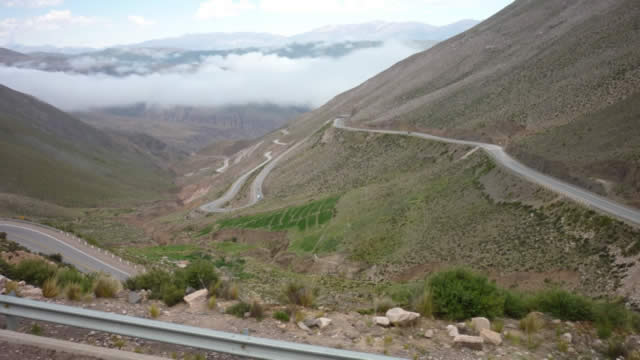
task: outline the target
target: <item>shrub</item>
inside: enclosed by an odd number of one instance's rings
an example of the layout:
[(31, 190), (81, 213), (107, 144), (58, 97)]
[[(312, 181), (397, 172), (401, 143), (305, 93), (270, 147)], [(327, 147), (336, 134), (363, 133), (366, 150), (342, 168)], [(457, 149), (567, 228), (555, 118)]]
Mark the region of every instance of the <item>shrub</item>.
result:
[(299, 305), (305, 307), (311, 307), (314, 301), (314, 297), (313, 290), (303, 284), (296, 282), (291, 282), (286, 285), (284, 292), (285, 296), (290, 304)]
[(563, 290), (554, 289), (545, 291), (537, 295), (535, 302), (537, 307), (542, 311), (562, 320), (579, 321), (588, 321), (594, 318), (592, 302), (588, 299), (579, 295), (572, 294)]
[(12, 264), (7, 263), (4, 259), (0, 258), (0, 274), (5, 276), (9, 278), (15, 278), (14, 274), (15, 268)]
[(609, 340), (606, 351), (605, 355), (611, 359), (627, 358), (628, 350), (624, 345), (621, 339), (616, 338)]
[(601, 302), (593, 305), (593, 315), (597, 330), (603, 329), (606, 333), (606, 329), (614, 329), (622, 331), (631, 331), (633, 327), (632, 323), (633, 313), (627, 309), (623, 303), (617, 302)]
[(56, 266), (50, 264), (40, 259), (28, 259), (22, 261), (15, 267), (14, 274), (15, 279), (24, 281), (35, 286), (41, 287), (46, 280), (54, 276), (56, 272)]
[(501, 334), (504, 329), (504, 321), (500, 319), (497, 319), (491, 322), (491, 329), (496, 332)]
[(237, 317), (243, 318), (245, 313), (250, 312), (252, 307), (248, 304), (244, 302), (240, 302), (228, 308), (226, 311), (227, 314), (233, 315)]
[(160, 311), (156, 304), (152, 304), (150, 308), (149, 309), (149, 313), (150, 317), (154, 319), (158, 317), (160, 315)]
[(183, 301), (185, 294), (185, 289), (177, 286), (173, 284), (167, 284), (161, 289), (162, 297), (162, 301), (168, 306), (173, 306)]
[(217, 300), (215, 296), (211, 296), (208, 300), (207, 305), (210, 310), (211, 310), (215, 309), (217, 304)]
[(250, 313), (250, 316), (260, 321), (264, 318), (264, 309), (263, 307), (258, 301), (254, 300), (251, 305), (249, 313)]
[(215, 266), (211, 262), (204, 260), (199, 260), (192, 263), (185, 268), (176, 272), (176, 278), (178, 278), (180, 282), (195, 289), (206, 289), (218, 282), (218, 275), (215, 270)]
[(282, 322), (287, 323), (290, 321), (290, 315), (287, 313), (283, 311), (277, 311), (273, 314), (273, 318)]
[(39, 324), (35, 323), (33, 323), (29, 332), (30, 334), (38, 336), (41, 336), (43, 332), (42, 328)]
[(532, 309), (531, 298), (523, 294), (507, 291), (505, 293), (504, 314), (509, 317), (516, 319), (520, 319), (527, 315)]
[(116, 280), (107, 276), (100, 276), (97, 280), (94, 289), (94, 293), (97, 298), (113, 298), (117, 293), (120, 289), (120, 283)]
[(54, 277), (55, 278), (50, 278), (44, 282), (43, 286), (42, 287), (42, 293), (44, 297), (49, 298), (55, 298), (59, 293), (58, 283), (56, 278)]
[(7, 238), (7, 233), (5, 232), (0, 232), (0, 240), (6, 240)]
[(56, 273), (56, 278), (59, 286), (63, 288), (67, 287), (68, 285), (75, 284), (79, 285), (81, 288), (83, 293), (87, 293), (91, 291), (93, 287), (95, 277), (92, 275), (86, 275), (82, 273), (74, 268), (66, 268), (60, 268)]
[(475, 316), (484, 316), (490, 318), (494, 318), (503, 314), (505, 299), (503, 293), (492, 283), (490, 283), (486, 277), (474, 274), (470, 271), (462, 269), (458, 269), (439, 273), (432, 277), (429, 282), (429, 286), (434, 308), (436, 314), (455, 320), (463, 320)]
[(390, 297), (381, 297), (383, 298), (378, 298), (374, 299), (374, 311), (377, 313), (386, 313), (386, 311), (394, 307), (395, 305), (393, 301)]
[(125, 286), (131, 290), (151, 290), (151, 296), (157, 299), (162, 297), (161, 289), (165, 284), (174, 283), (171, 275), (165, 271), (161, 270), (152, 270), (145, 273), (126, 279)]
[(82, 287), (77, 283), (73, 283), (68, 285), (65, 289), (65, 295), (68, 300), (75, 301), (79, 301), (82, 299), (83, 291)]
[(419, 313), (425, 317), (432, 317), (433, 313), (433, 300), (431, 294), (428, 290), (423, 290), (420, 294), (415, 297), (412, 302), (412, 307), (415, 312)]

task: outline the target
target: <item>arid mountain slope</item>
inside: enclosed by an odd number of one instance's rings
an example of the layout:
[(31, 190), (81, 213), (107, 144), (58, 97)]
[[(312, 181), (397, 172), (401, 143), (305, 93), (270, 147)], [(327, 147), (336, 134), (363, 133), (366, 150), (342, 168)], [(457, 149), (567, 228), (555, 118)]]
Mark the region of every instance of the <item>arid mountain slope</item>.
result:
[[(640, 144), (640, 139), (626, 131), (639, 121), (633, 106), (624, 106), (624, 100), (637, 96), (640, 86), (640, 3), (632, 0), (542, 0), (536, 1), (518, 0), (496, 15), (468, 31), (399, 63), (356, 88), (337, 97), (317, 112), (316, 124), (340, 113), (353, 114), (351, 121), (364, 125), (395, 128), (411, 128), (463, 138), (473, 138), (506, 145), (530, 165), (545, 169), (570, 181), (578, 181), (604, 194), (601, 179), (614, 185), (611, 196), (624, 198), (628, 203), (637, 204), (640, 197), (640, 188), (634, 175), (639, 167), (637, 146), (621, 146), (621, 142)], [(568, 129), (579, 129), (589, 126), (582, 124), (609, 122), (614, 111), (616, 126), (593, 133), (592, 137), (580, 136)], [(560, 153), (546, 151), (545, 141), (561, 139), (564, 144), (573, 143)], [(599, 147), (589, 147), (593, 135), (603, 137)], [(538, 146), (526, 146), (520, 144), (534, 144), (528, 138), (533, 136)]]
[(156, 164), (165, 156), (160, 149), (155, 149), (157, 139), (150, 147), (148, 139), (132, 142), (123, 137), (102, 132), (35, 98), (0, 85), (0, 163), (3, 169), (0, 193), (9, 193), (27, 196), (65, 206), (90, 207), (120, 203), (129, 203), (139, 200), (156, 199), (171, 188), (172, 173)]

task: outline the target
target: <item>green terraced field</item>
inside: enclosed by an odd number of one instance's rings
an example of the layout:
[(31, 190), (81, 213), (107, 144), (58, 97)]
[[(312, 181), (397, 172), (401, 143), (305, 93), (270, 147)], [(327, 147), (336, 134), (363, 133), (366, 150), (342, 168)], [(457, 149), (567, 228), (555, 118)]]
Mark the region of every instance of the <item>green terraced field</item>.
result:
[(274, 231), (279, 231), (288, 229), (297, 228), (302, 231), (315, 226), (324, 224), (331, 220), (335, 214), (335, 207), (339, 199), (339, 195), (325, 199), (311, 202), (305, 205), (296, 207), (291, 207), (278, 211), (255, 215), (221, 220), (218, 223), (221, 229), (228, 228), (262, 228)]

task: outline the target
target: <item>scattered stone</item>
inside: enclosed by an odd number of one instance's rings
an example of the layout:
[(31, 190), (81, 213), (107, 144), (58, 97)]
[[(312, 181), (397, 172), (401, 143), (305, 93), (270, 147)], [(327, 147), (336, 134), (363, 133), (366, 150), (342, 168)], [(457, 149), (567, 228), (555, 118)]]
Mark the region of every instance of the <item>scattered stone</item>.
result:
[(309, 328), (316, 327), (317, 325), (315, 319), (307, 319), (303, 320), (304, 325), (308, 327)]
[(560, 338), (568, 344), (572, 344), (572, 334), (567, 332), (568, 333), (564, 333)]
[(23, 297), (28, 298), (37, 298), (42, 297), (42, 291), (40, 288), (28, 287), (30, 288), (25, 288), (20, 291), (21, 296)]
[(304, 324), (305, 323), (301, 321), (297, 323), (297, 326), (304, 331), (310, 333), (311, 331), (311, 329)]
[(431, 329), (430, 329), (425, 332), (424, 337), (429, 339), (433, 338), (434, 334), (434, 331)]
[(188, 304), (190, 306), (188, 307), (192, 307), (197, 303), (206, 301), (206, 299), (208, 295), (208, 290), (206, 289), (202, 289), (197, 291), (196, 291), (188, 295), (183, 298), (184, 302)]
[(483, 329), (480, 331), (480, 335), (484, 340), (497, 346), (502, 344), (502, 337), (500, 334), (489, 329)]
[(377, 325), (381, 326), (386, 327), (390, 326), (390, 322), (388, 318), (387, 317), (377, 316), (375, 317), (374, 318), (374, 323)]
[(25, 281), (22, 281), (18, 282), (18, 285), (22, 287), (25, 286), (26, 286), (26, 282)]
[(2, 275), (0, 275), (0, 288), (3, 288), (5, 285), (9, 280), (8, 278)]
[(454, 345), (464, 347), (475, 350), (482, 350), (484, 341), (482, 337), (476, 336), (463, 335), (459, 335), (454, 337)]
[(139, 304), (142, 300), (142, 296), (138, 292), (132, 291), (128, 293), (128, 303), (131, 304)]
[(555, 320), (552, 320), (552, 324), (557, 325), (561, 324), (561, 320), (557, 319), (553, 319)]
[(489, 320), (487, 318), (483, 317), (474, 317), (476, 318), (472, 318), (471, 323), (474, 329), (479, 333), (484, 329), (491, 329), (491, 325)]
[(420, 314), (413, 312), (406, 311), (401, 308), (393, 308), (387, 311), (386, 316), (389, 320), (391, 324), (398, 326), (408, 325), (420, 317)]
[(315, 326), (320, 327), (318, 328), (323, 329), (330, 325), (332, 321), (331, 319), (323, 317), (322, 317), (315, 320)]
[(353, 341), (359, 338), (360, 334), (357, 331), (349, 329), (350, 330), (345, 331), (345, 336), (349, 339)]
[(458, 336), (459, 334), (458, 328), (456, 326), (452, 325), (448, 325), (447, 328), (447, 332), (449, 336), (454, 337)]

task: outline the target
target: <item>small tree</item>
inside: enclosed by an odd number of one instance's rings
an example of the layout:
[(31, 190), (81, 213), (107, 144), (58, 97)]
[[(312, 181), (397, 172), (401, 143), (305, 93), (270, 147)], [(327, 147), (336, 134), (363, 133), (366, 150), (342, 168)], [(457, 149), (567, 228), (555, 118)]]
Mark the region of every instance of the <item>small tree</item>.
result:
[(7, 233), (5, 232), (0, 232), (0, 240), (6, 240), (7, 238)]

